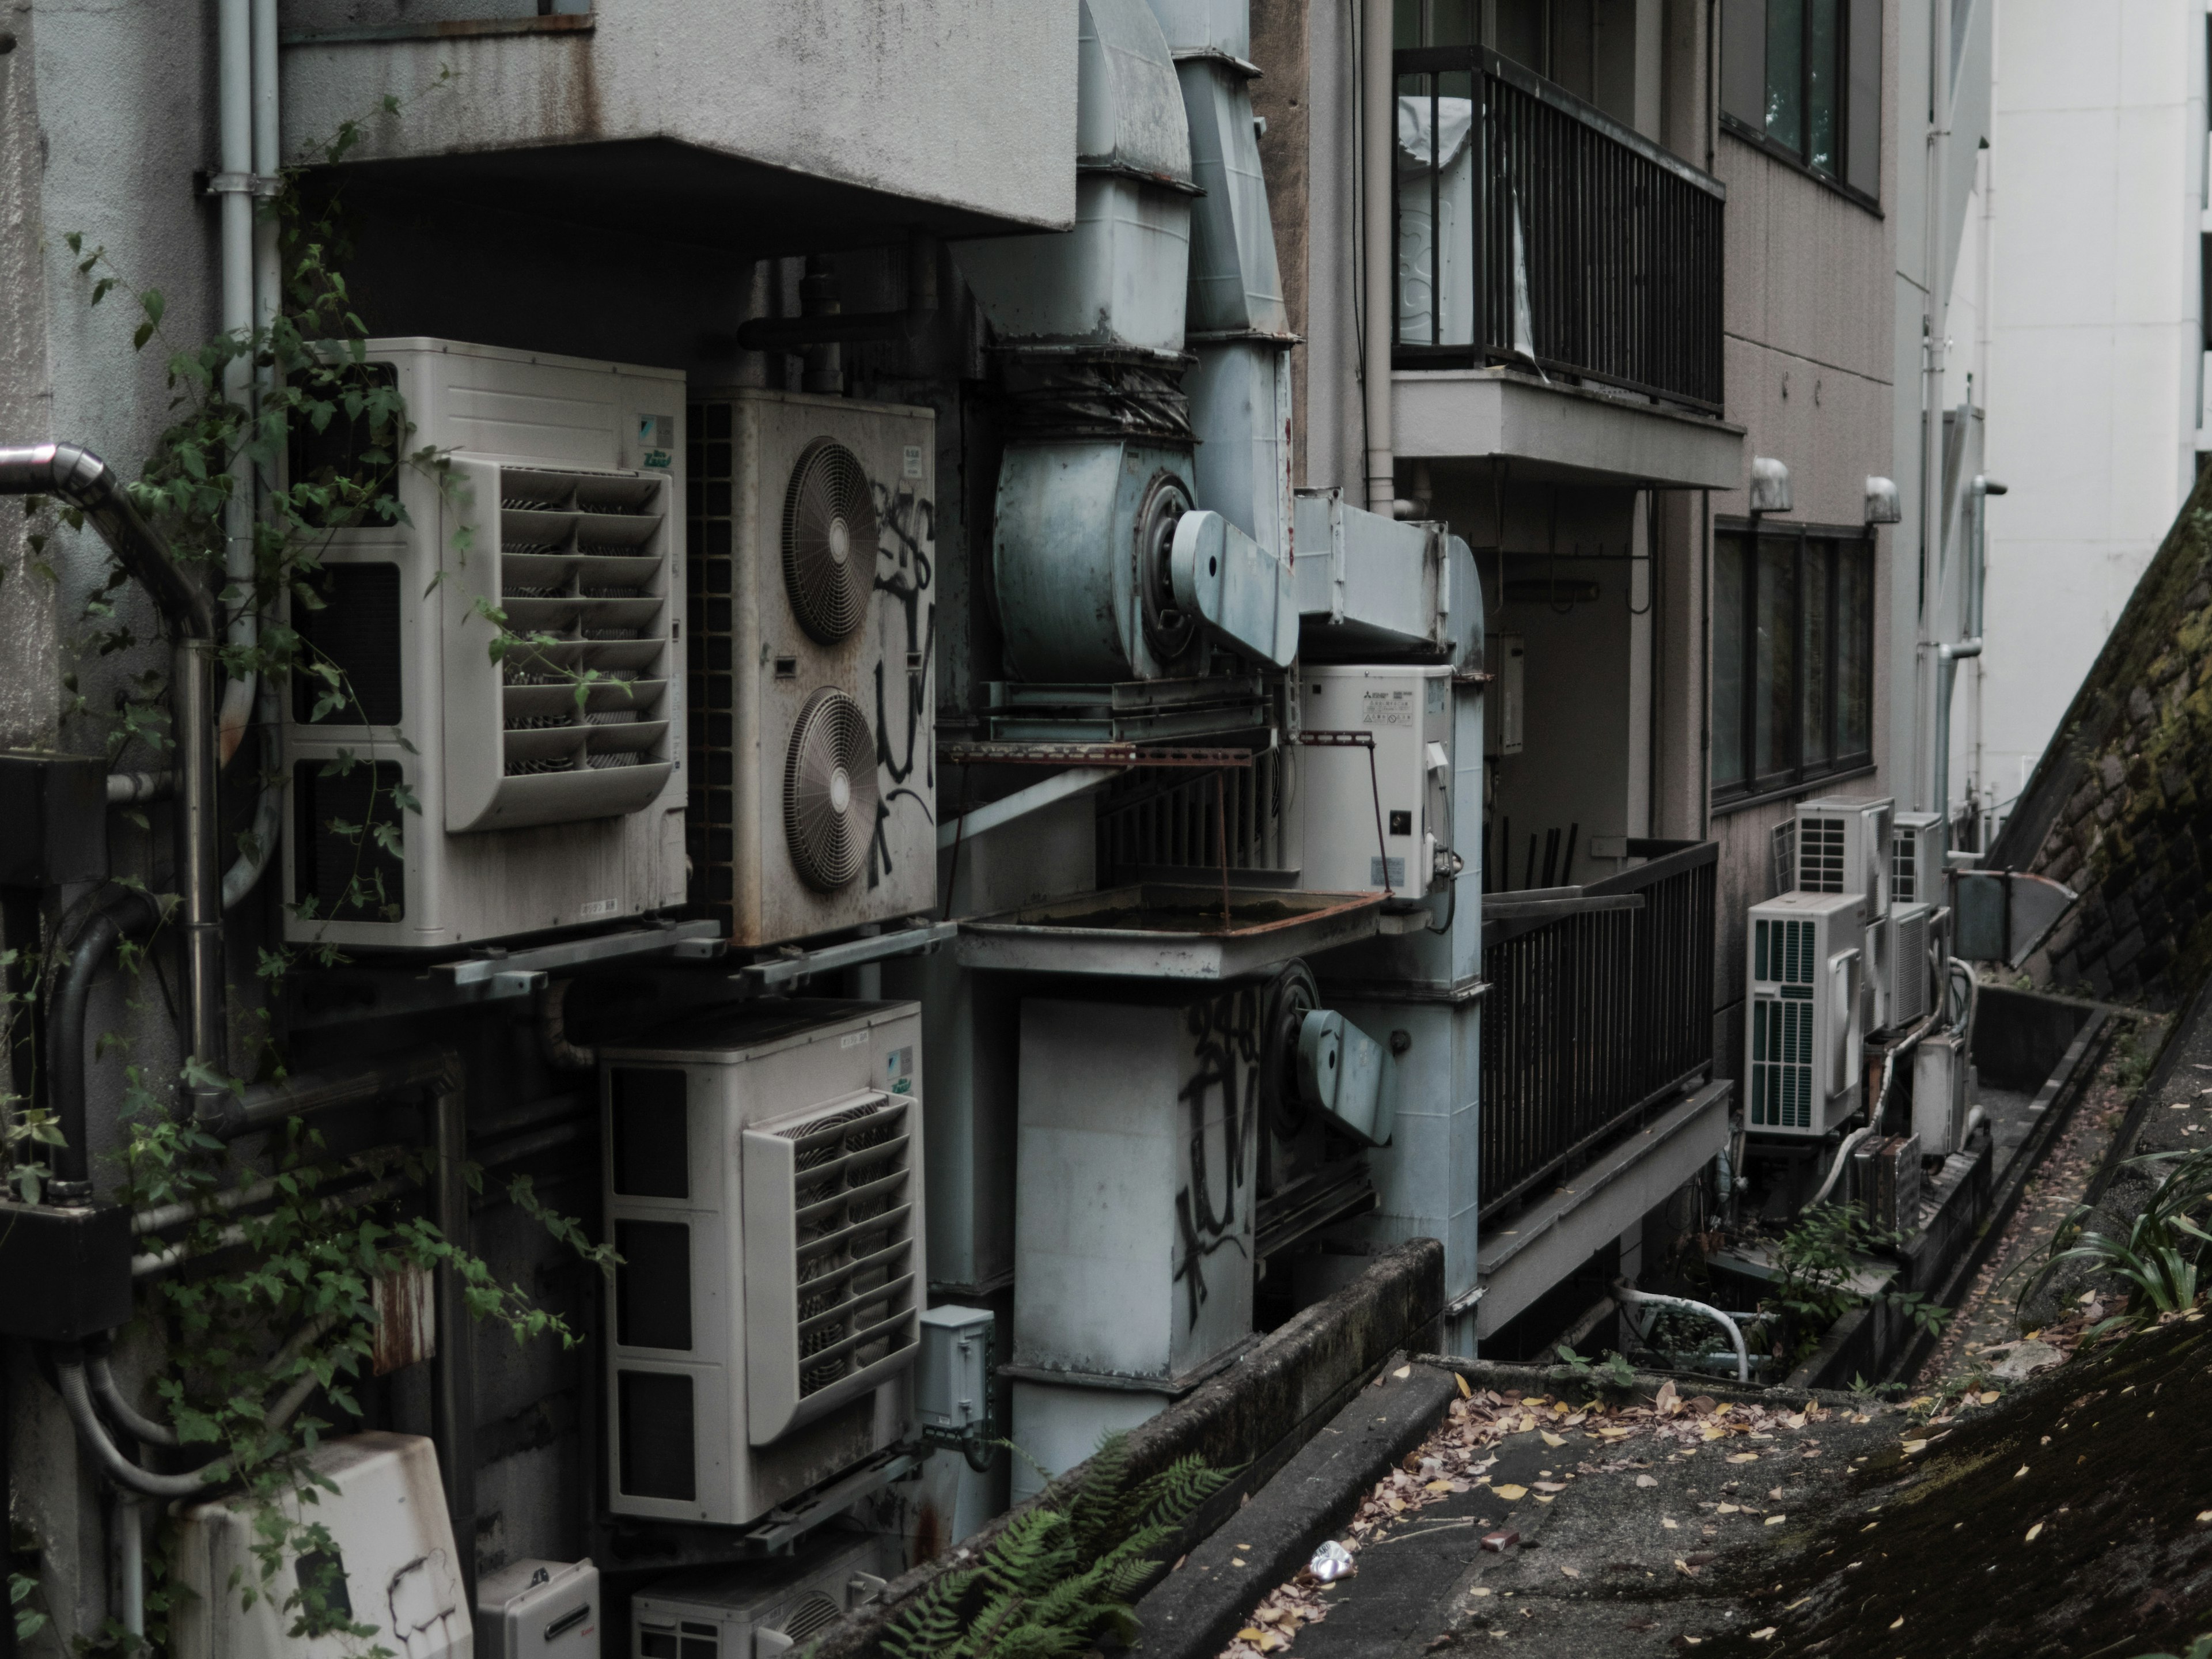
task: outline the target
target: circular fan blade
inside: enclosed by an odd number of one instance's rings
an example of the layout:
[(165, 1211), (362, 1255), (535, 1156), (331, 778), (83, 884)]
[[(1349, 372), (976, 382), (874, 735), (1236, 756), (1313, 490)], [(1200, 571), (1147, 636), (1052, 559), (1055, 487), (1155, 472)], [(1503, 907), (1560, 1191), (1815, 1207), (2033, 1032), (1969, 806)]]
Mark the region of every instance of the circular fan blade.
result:
[(793, 468), (787, 493), (782, 530), (782, 563), (787, 594), (801, 628), (817, 642), (832, 645), (849, 636), (861, 624), (873, 586), (878, 529), (871, 487), (860, 460), (848, 447), (829, 438), (817, 438), (805, 448)]
[(817, 891), (834, 891), (848, 884), (860, 874), (874, 831), (878, 800), (876, 741), (866, 715), (854, 698), (827, 687), (812, 694), (794, 724), (787, 757), (784, 799), (785, 828), (791, 858), (802, 879)]

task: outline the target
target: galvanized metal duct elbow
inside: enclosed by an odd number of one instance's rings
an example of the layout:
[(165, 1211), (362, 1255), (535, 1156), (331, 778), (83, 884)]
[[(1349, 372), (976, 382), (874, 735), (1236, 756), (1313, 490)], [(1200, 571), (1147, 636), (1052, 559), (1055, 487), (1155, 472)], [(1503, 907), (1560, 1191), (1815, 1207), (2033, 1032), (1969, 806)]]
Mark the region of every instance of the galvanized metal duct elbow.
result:
[(128, 500), (113, 470), (96, 454), (75, 444), (0, 447), (0, 495), (52, 494), (80, 509), (129, 572), (149, 592), (173, 629), (182, 637), (211, 641), (218, 632), (214, 611), (205, 595), (177, 568), (163, 541)]

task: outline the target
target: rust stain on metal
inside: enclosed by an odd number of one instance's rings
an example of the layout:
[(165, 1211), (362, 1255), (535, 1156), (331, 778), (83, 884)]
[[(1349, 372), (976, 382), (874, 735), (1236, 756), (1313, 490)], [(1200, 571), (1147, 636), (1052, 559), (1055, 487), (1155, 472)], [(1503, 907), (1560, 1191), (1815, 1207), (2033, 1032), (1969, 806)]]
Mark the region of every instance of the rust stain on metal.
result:
[(374, 1298), (376, 1324), (373, 1356), (373, 1374), (381, 1376), (434, 1357), (436, 1352), (434, 1297), (432, 1276), (427, 1269), (404, 1267), (379, 1277), (374, 1283)]

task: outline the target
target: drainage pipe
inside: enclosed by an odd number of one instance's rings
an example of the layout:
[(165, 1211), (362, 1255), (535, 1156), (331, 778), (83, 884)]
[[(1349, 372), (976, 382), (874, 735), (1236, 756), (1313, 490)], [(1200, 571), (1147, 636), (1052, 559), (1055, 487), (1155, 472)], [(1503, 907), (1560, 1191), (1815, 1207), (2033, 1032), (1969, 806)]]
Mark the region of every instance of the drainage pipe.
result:
[[(51, 494), (79, 508), (131, 576), (148, 590), (161, 613), (173, 641), (172, 693), (177, 785), (174, 813), (174, 879), (183, 893), (177, 917), (183, 937), (186, 1056), (215, 1071), (226, 1069), (212, 683), (216, 614), (205, 597), (175, 565), (165, 544), (131, 503), (116, 473), (99, 456), (74, 444), (0, 448), (0, 495)], [(58, 1097), (57, 1116), (82, 1118), (84, 1101)], [(58, 1050), (52, 1060), (58, 1084), (64, 1061)], [(82, 1054), (71, 1056), (82, 1087)], [(210, 1090), (191, 1089), (196, 1106)]]
[(1394, 204), (1396, 100), (1394, 70), (1394, 5), (1391, 0), (1362, 0), (1359, 79), (1364, 385), (1365, 426), (1365, 494), (1368, 510), (1388, 519), (1395, 516), (1395, 442), (1392, 421), (1392, 359), (1395, 342)]
[[(476, 1437), (472, 1334), (461, 1274), (449, 1255), (435, 1268), (435, 1316), (437, 1347), (433, 1379), (433, 1434), (468, 1601), (472, 1606), (476, 1591)], [(470, 1195), (465, 1176), (466, 1141), (465, 1092), (462, 1068), (456, 1063), (439, 1082), (434, 1103), (436, 1164), (432, 1195), (434, 1222), (447, 1242), (459, 1249), (471, 1242)]]
[(1727, 1331), (1737, 1364), (1739, 1382), (1748, 1382), (1750, 1376), (1747, 1352), (1740, 1328), (1725, 1313), (1707, 1304), (1680, 1297), (1644, 1292), (1632, 1289), (1622, 1279), (1613, 1285), (1613, 1296), (1626, 1310), (1641, 1306), (1669, 1307), (1683, 1310), (1708, 1318), (1720, 1324)]
[(52, 1153), (51, 1201), (62, 1205), (89, 1204), (92, 1193), (88, 1151), (86, 1024), (90, 988), (101, 967), (122, 939), (147, 938), (161, 924), (159, 902), (143, 889), (109, 887), (65, 945), (49, 994), (46, 1038), (52, 1096), (62, 1143)]
[[(220, 906), (225, 913), (234, 908), (252, 892), (272, 860), (282, 833), (285, 787), (283, 778), (264, 775), (247, 843), (221, 879)], [(256, 710), (266, 741), (271, 741), (282, 715), (280, 694), (274, 680), (266, 676), (260, 677)], [(267, 761), (274, 753), (273, 747), (264, 748), (264, 773)]]
[(458, 1070), (459, 1060), (451, 1049), (432, 1047), (405, 1052), (381, 1064), (297, 1074), (278, 1083), (254, 1085), (240, 1093), (226, 1093), (217, 1097), (198, 1119), (198, 1127), (227, 1141), (335, 1106), (369, 1103), (389, 1095), (438, 1085)]

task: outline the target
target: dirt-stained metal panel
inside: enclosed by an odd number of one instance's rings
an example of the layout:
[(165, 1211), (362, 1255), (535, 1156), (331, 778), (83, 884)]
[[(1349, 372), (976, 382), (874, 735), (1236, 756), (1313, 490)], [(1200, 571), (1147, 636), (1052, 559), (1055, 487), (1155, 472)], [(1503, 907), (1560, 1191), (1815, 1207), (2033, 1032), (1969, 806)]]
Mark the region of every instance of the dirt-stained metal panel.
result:
[(428, 1269), (404, 1267), (377, 1278), (374, 1286), (374, 1304), (377, 1318), (373, 1357), (373, 1374), (381, 1376), (434, 1357), (437, 1350), (433, 1279)]

